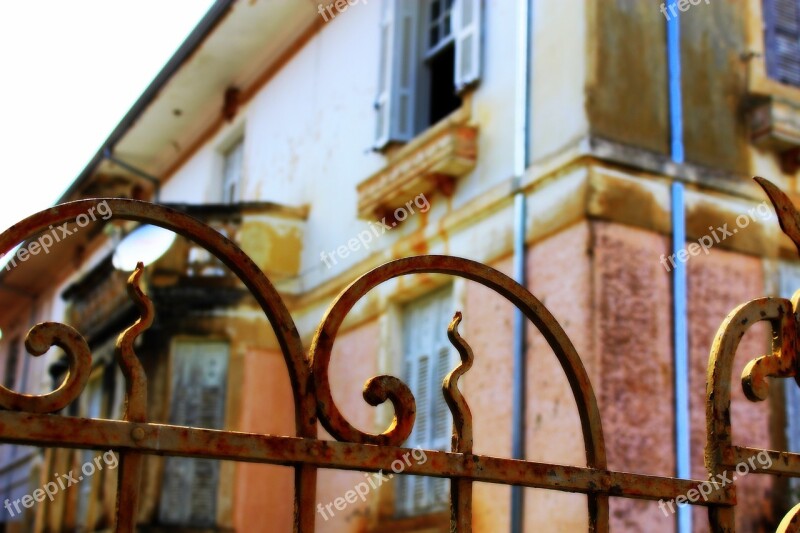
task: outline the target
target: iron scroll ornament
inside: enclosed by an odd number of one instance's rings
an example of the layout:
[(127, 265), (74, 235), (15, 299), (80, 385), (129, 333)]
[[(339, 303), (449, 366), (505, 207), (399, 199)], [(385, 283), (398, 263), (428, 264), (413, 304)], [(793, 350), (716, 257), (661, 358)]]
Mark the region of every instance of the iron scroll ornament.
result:
[[(210, 226), (195, 218), (169, 207), (130, 199), (94, 198), (61, 204), (27, 217), (0, 234), (0, 255), (6, 255), (17, 245), (59, 226), (71, 223), (79, 216), (97, 209), (101, 203), (112, 213), (109, 219), (130, 220), (160, 226), (194, 241), (222, 261), (244, 284), (260, 305), (271, 325), (284, 357), (293, 391), (296, 431), (299, 437), (316, 438), (317, 431), (315, 407), (310, 386), (310, 369), (306, 362), (298, 332), (285, 304), (267, 277), (235, 243)], [(0, 387), (0, 398), (12, 403), (13, 408), (43, 405), (38, 411), (25, 408), (25, 412), (40, 412), (44, 408), (51, 412), (66, 399), (79, 395), (88, 380), (91, 358), (86, 341), (74, 329), (62, 324), (47, 323), (34, 326), (27, 339), (38, 339), (47, 333), (55, 345), (61, 345), (67, 353), (71, 371), (60, 388), (45, 395), (23, 395)], [(128, 343), (143, 326), (140, 322), (121, 334), (117, 342), (117, 356), (126, 379), (126, 415), (133, 421), (143, 422), (146, 414), (146, 379), (140, 367), (131, 366), (132, 347)], [(134, 531), (138, 497), (138, 481), (141, 475), (141, 453), (123, 452), (121, 456), (118, 483), (116, 530), (122, 532)], [(308, 504), (314, 501), (316, 486), (316, 467), (304, 464), (296, 468), (296, 500)], [(145, 319), (152, 306), (138, 287), (131, 284), (139, 279), (135, 272), (129, 283), (129, 293)], [(314, 515), (295, 512), (295, 530), (313, 531)], [(25, 342), (31, 353), (48, 351), (46, 347)], [(137, 436), (144, 430), (139, 428)]]
[[(61, 343), (70, 358), (70, 372), (63, 386), (50, 395), (30, 396), (0, 388), (0, 427), (0, 440), (81, 448), (111, 445), (122, 454), (116, 531), (134, 531), (142, 454), (198, 456), (289, 465), (295, 468), (295, 531), (313, 532), (317, 467), (375, 471), (386, 467), (405, 450), (400, 447), (413, 429), (415, 403), (409, 387), (395, 376), (378, 376), (366, 381), (364, 398), (371, 406), (390, 401), (395, 409), (395, 421), (381, 434), (361, 433), (344, 418), (333, 401), (327, 374), (334, 340), (346, 315), (362, 296), (385, 281), (400, 276), (422, 273), (438, 273), (466, 278), (490, 288), (517, 306), (545, 337), (563, 368), (578, 406), (588, 467), (570, 467), (473, 455), (470, 411), (456, 384), (472, 363), (472, 351), (457, 331), (459, 315), (451, 323), (447, 334), (461, 356), (461, 364), (447, 376), (442, 388), (456, 425), (452, 452), (429, 451), (430, 465), (411, 465), (406, 473), (452, 478), (451, 513), (453, 527), (459, 531), (471, 531), (471, 482), (477, 480), (587, 493), (590, 531), (609, 531), (608, 495), (647, 499), (674, 498), (704, 482), (608, 471), (600, 414), (592, 387), (577, 351), (551, 313), (525, 288), (491, 267), (462, 258), (430, 255), (394, 260), (360, 276), (338, 295), (320, 322), (306, 357), (295, 325), (285, 305), (268, 278), (236, 244), (198, 219), (164, 206), (124, 199), (88, 199), (57, 206), (33, 215), (0, 234), (0, 253), (8, 253), (16, 244), (38, 236), (54, 225), (65, 224), (105, 201), (114, 218), (139, 221), (169, 229), (199, 244), (227, 265), (253, 294), (270, 322), (285, 359), (295, 401), (296, 438), (187, 428), (150, 423), (146, 419), (145, 375), (135, 364), (131, 341), (152, 321), (152, 306), (137, 285), (143, 269), (137, 268), (128, 283), (130, 293), (140, 310), (141, 319), (119, 337), (117, 358), (123, 366), (128, 363), (125, 422), (60, 417), (57, 424), (48, 413), (77, 396), (85, 385), (92, 359), (87, 344), (77, 331), (62, 324), (46, 323), (34, 326), (25, 343), (31, 353), (43, 353), (49, 345)], [(766, 377), (797, 377), (796, 338), (797, 304), (787, 300), (761, 299), (739, 307), (722, 326), (709, 363), (709, 407), (707, 463), (711, 475), (731, 466), (731, 461), (754, 450), (734, 447), (729, 441), (730, 374), (728, 366), (743, 331), (736, 329), (743, 318), (770, 321), (776, 332), (773, 353), (750, 364), (742, 382), (752, 399), (763, 397)], [(733, 531), (734, 485), (698, 504), (708, 506), (713, 531)], [(800, 217), (786, 197), (765, 180), (759, 180), (777, 208), (782, 227), (800, 249)], [(778, 467), (766, 473), (800, 476), (800, 455), (774, 452)], [(779, 531), (797, 531), (797, 507), (786, 518)], [(317, 440), (318, 420), (339, 442)], [(56, 430), (62, 424), (76, 429), (68, 440)]]
[[(759, 322), (767, 322), (771, 331), (771, 353), (751, 360), (745, 367), (741, 376), (741, 385), (746, 397), (754, 402), (767, 400), (770, 380), (792, 378), (800, 385), (800, 358), (798, 352), (800, 337), (800, 289), (790, 299), (770, 297), (759, 298), (740, 305), (727, 316), (720, 327), (713, 342), (708, 365), (706, 393), (706, 438), (705, 463), (710, 479), (731, 472), (748, 459), (760, 454), (767, 454), (770, 466), (757, 470), (762, 473), (800, 478), (800, 454), (735, 446), (733, 442), (733, 432), (731, 416), (731, 384), (733, 376), (733, 363), (740, 341), (750, 327)], [(762, 177), (754, 177), (755, 181), (761, 186), (774, 206), (781, 229), (792, 240), (800, 255), (800, 215), (788, 196), (772, 183)], [(731, 532), (735, 531), (735, 508), (731, 506), (709, 507), (709, 520), (714, 533)], [(800, 533), (800, 504), (788, 512), (777, 529), (778, 533)], [(736, 498), (736, 485), (732, 484), (722, 489), (732, 498)]]
[[(327, 371), (334, 339), (344, 317), (359, 297), (384, 281), (399, 276), (425, 272), (449, 274), (476, 281), (496, 291), (519, 307), (539, 329), (553, 348), (567, 376), (578, 404), (589, 468), (606, 469), (606, 453), (596, 398), (580, 358), (563, 330), (546, 308), (523, 287), (495, 269), (467, 259), (444, 256), (419, 256), (393, 261), (364, 274), (340, 294), (327, 312), (314, 337), (309, 357), (305, 358), (297, 329), (283, 301), (267, 277), (235, 243), (201, 221), (169, 207), (129, 199), (97, 198), (65, 203), (32, 215), (0, 234), (0, 254), (7, 254), (16, 244), (32, 239), (56, 226), (68, 223), (102, 203), (112, 212), (111, 219), (132, 220), (165, 228), (196, 242), (222, 261), (244, 284), (257, 300), (273, 328), (285, 359), (294, 395), (297, 436), (317, 439), (317, 419), (340, 441), (400, 446), (410, 434), (414, 419), (414, 398), (406, 384), (393, 376), (379, 376), (368, 381), (365, 387), (365, 399), (373, 406), (389, 399), (395, 408), (396, 424), (385, 433), (374, 435), (359, 432), (342, 417), (332, 400)], [(29, 335), (28, 349), (33, 353), (44, 353), (51, 344), (61, 345), (67, 352), (71, 368), (64, 384), (57, 391), (41, 396), (29, 396), (0, 388), (0, 405), (12, 410), (31, 412), (53, 412), (74, 400), (85, 386), (91, 365), (91, 355), (84, 339), (77, 331), (63, 324), (47, 323), (34, 326)], [(152, 305), (138, 286), (142, 271), (140, 266), (129, 279), (129, 292), (143, 316), (136, 324), (121, 334), (116, 354), (126, 378), (126, 421), (146, 423), (146, 378), (132, 350), (132, 339), (146, 328), (152, 320)], [(448, 337), (462, 355), (462, 364), (447, 377), (443, 392), (458, 429), (453, 444), (464, 451), (471, 447), (471, 422), (466, 402), (457, 389), (457, 380), (472, 364), (471, 350), (456, 330), (460, 315), (451, 325)], [(125, 452), (122, 462), (117, 530), (127, 531), (135, 522), (136, 497), (122, 487), (124, 478), (138, 483), (141, 454)], [(296, 475), (298, 507), (314, 503), (316, 468), (310, 464), (297, 465)], [(591, 531), (606, 531), (608, 527), (608, 496), (591, 493), (589, 497)], [(313, 515), (295, 512), (295, 528), (304, 531), (313, 529)]]

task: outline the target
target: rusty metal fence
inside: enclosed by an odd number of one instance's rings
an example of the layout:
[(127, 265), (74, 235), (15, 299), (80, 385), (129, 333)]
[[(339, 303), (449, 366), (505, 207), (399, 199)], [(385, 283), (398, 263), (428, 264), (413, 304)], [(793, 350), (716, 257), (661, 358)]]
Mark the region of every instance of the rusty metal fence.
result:
[[(244, 252), (219, 232), (186, 214), (155, 204), (123, 199), (86, 199), (57, 206), (27, 218), (0, 235), (0, 252), (8, 253), (15, 245), (74, 218), (105, 201), (116, 218), (157, 225), (189, 238), (215, 255), (243, 282), (256, 299), (273, 328), (287, 365), (294, 396), (296, 437), (265, 435), (158, 424), (147, 421), (147, 377), (134, 350), (134, 340), (152, 324), (155, 309), (139, 285), (143, 270), (140, 264), (128, 281), (128, 293), (139, 309), (140, 318), (117, 338), (116, 359), (126, 379), (124, 420), (89, 419), (55, 414), (77, 398), (87, 383), (93, 358), (86, 340), (72, 327), (51, 321), (35, 325), (24, 342), (31, 355), (41, 355), (54, 345), (66, 351), (69, 364), (68, 375), (55, 391), (42, 395), (25, 395), (0, 387), (0, 441), (32, 445), (118, 451), (120, 458), (116, 513), (116, 532), (134, 532), (143, 455), (199, 457), (292, 466), (295, 472), (294, 529), (301, 532), (314, 531), (317, 468), (372, 472), (386, 470), (413, 450), (403, 447), (415, 423), (415, 400), (408, 386), (394, 376), (371, 377), (364, 386), (364, 398), (372, 407), (390, 401), (394, 409), (394, 422), (381, 434), (362, 433), (344, 417), (333, 400), (328, 371), (333, 344), (344, 318), (362, 296), (386, 280), (415, 273), (439, 273), (466, 278), (492, 289), (516, 305), (541, 332), (559, 360), (576, 401), (582, 428), (587, 466), (570, 466), (492, 457), (473, 453), (472, 419), (467, 400), (459, 392), (458, 381), (473, 365), (473, 351), (457, 331), (461, 316), (458, 312), (448, 327), (448, 337), (461, 356), (461, 364), (446, 376), (441, 389), (453, 418), (452, 451), (426, 451), (428, 461), (410, 464), (402, 474), (450, 478), (451, 531), (472, 531), (472, 482), (485, 482), (587, 494), (590, 532), (609, 531), (609, 496), (668, 501), (703, 489), (704, 481), (609, 471), (598, 402), (581, 359), (560, 325), (538, 299), (507, 276), (483, 264), (456, 257), (421, 256), (391, 261), (363, 275), (341, 292), (324, 315), (306, 356), (292, 317), (267, 277)], [(772, 353), (751, 361), (741, 379), (747, 397), (755, 402), (767, 398), (768, 378), (793, 378), (800, 383), (800, 358), (797, 354), (800, 337), (800, 290), (790, 299), (760, 298), (739, 306), (723, 322), (714, 341), (708, 367), (706, 465), (711, 479), (732, 471), (737, 465), (759, 453), (769, 454), (770, 468), (750, 463), (755, 473), (800, 477), (800, 454), (733, 446), (730, 415), (733, 360), (741, 337), (755, 322), (766, 321), (772, 328)], [(732, 482), (693, 504), (707, 506), (712, 532), (734, 532), (736, 506), (736, 482)], [(757, 178), (775, 205), (782, 228), (800, 249), (800, 216), (786, 196), (770, 182)], [(780, 532), (800, 532), (800, 503), (781, 522)], [(327, 441), (316, 438), (318, 421), (337, 440)]]

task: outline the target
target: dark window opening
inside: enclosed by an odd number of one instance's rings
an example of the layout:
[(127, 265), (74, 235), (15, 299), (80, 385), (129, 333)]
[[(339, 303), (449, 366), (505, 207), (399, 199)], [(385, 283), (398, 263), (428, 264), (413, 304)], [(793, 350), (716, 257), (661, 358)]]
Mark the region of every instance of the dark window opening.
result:
[(437, 54), (427, 60), (430, 77), (429, 95), (430, 99), (428, 125), (434, 124), (460, 107), (463, 102), (456, 91), (454, 83), (455, 51), (455, 46), (453, 42), (440, 49)]

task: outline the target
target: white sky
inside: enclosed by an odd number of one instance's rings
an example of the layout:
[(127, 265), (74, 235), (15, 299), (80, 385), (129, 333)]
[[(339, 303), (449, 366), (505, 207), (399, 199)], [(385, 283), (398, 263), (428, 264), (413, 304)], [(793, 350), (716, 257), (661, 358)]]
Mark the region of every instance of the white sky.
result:
[(0, 185), (0, 231), (26, 216), (52, 205), (83, 169), (112, 130), (214, 2), (210, 0), (26, 0), (3, 2), (0, 18)]

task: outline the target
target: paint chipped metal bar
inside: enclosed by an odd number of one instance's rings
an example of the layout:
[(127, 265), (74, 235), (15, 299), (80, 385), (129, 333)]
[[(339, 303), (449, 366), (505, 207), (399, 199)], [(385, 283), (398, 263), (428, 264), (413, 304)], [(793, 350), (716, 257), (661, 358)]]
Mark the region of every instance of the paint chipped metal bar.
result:
[[(150, 455), (191, 457), (293, 466), (302, 463), (324, 468), (372, 472), (391, 470), (391, 463), (414, 450), (409, 448), (264, 435), (148, 423), (141, 424), (111, 420), (87, 419), (27, 413), (0, 412), (0, 434), (5, 442), (76, 448), (130, 450)], [(675, 498), (702, 484), (703, 480), (687, 480), (529, 461), (514, 460), (475, 454), (425, 450), (427, 461), (408, 465), (401, 474), (456, 478), (482, 482), (506, 484), (588, 494), (594, 493), (647, 500)], [(704, 505), (732, 505), (736, 503), (721, 492), (712, 494)], [(65, 439), (67, 430), (71, 438)]]

